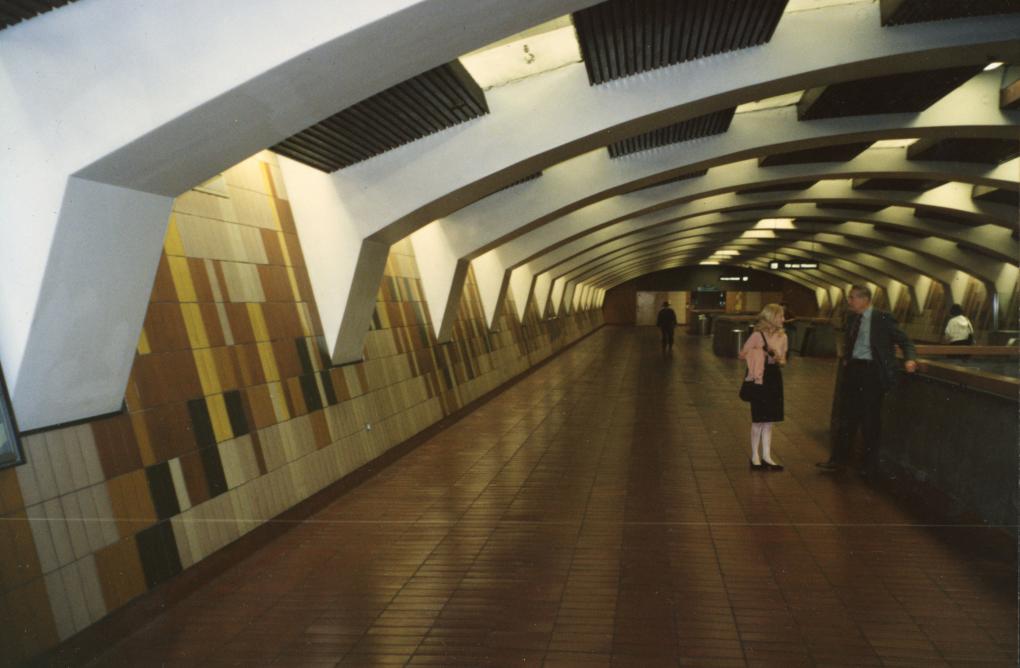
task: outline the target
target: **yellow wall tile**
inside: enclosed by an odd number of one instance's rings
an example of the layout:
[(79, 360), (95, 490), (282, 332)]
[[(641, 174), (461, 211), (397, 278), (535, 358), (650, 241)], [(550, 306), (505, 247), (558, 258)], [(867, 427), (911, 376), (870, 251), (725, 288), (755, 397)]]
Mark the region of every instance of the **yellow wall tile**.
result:
[(197, 303), (190, 303), (180, 305), (190, 343), (193, 349), (209, 347), (208, 339), (199, 307)]
[(258, 343), (257, 347), (265, 378), (268, 381), (275, 381), (279, 380), (279, 372), (276, 363), (272, 347), (270, 343)]
[(156, 463), (156, 459), (152, 448), (147, 426), (142, 413), (132, 412), (130, 416), (134, 433), (137, 441), (141, 460), (144, 466), (149, 466)]
[(261, 305), (257, 303), (247, 303), (246, 305), (256, 341), (268, 341), (270, 337), (268, 332)]
[(206, 402), (211, 420), (215, 438), (218, 443), (233, 438), (233, 434), (225, 404), (224, 398), (222, 394), (217, 394), (206, 398)]
[(151, 348), (145, 331), (143, 327), (140, 336), (137, 351), (139, 355), (145, 355), (151, 353)]
[(277, 419), (278, 424), (284, 422), (290, 419), (290, 417), (285, 398), (282, 386), (279, 382), (274, 382), (267, 385)]
[(211, 395), (220, 393), (222, 390), (211, 348), (192, 350), (194, 357), (197, 371), (204, 395)]
[(165, 251), (168, 256), (182, 256), (185, 254), (175, 216), (172, 213), (169, 218), (168, 227), (164, 245)]
[(293, 267), (288, 265), (287, 270), (288, 277), (294, 301), (299, 302), (303, 300), (299, 289)]
[(167, 256), (168, 263), (173, 281), (179, 301), (184, 302), (193, 302), (197, 301), (197, 297), (190, 273), (187, 258), (174, 256)]
[(284, 260), (284, 264), (288, 266), (292, 266), (292, 261), (289, 252), (285, 237), (282, 231), (278, 233), (278, 239), (281, 250)]

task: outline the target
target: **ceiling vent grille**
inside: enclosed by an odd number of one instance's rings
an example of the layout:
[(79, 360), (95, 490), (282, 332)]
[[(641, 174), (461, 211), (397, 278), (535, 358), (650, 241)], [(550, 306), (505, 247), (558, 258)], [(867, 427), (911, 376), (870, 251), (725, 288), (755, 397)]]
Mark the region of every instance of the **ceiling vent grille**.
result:
[(0, 4), (0, 30), (54, 9), (69, 4), (73, 0), (9, 0)]
[(453, 61), (408, 80), (341, 111), (272, 147), (273, 151), (323, 171), (330, 172), (349, 166), (426, 136), (488, 113), (484, 93), (458, 61)]
[(611, 0), (573, 14), (573, 18), (590, 83), (594, 85), (682, 62), (765, 43), (771, 40), (788, 0)]
[(611, 159), (695, 139), (727, 132), (735, 112), (735, 107), (687, 120), (632, 137), (607, 146)]

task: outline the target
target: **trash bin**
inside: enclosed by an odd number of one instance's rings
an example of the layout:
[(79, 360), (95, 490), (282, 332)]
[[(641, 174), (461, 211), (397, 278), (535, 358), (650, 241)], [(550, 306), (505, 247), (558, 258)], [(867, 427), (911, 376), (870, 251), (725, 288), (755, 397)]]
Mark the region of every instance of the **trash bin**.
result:
[(709, 333), (709, 326), (710, 322), (708, 317), (703, 314), (698, 314), (698, 330), (700, 335), (704, 336)]
[(738, 357), (742, 348), (744, 331), (743, 329), (735, 329), (731, 331), (735, 334), (736, 348), (736, 354)]

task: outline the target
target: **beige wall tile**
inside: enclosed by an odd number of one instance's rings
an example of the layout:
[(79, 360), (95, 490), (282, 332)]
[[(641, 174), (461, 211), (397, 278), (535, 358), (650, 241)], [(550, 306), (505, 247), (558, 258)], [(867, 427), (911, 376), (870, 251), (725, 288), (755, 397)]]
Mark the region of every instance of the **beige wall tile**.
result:
[(41, 571), (46, 574), (59, 568), (60, 562), (53, 539), (45, 509), (42, 504), (26, 507), (26, 514), (38, 555)]
[(94, 556), (90, 555), (76, 563), (77, 564), (80, 580), (90, 622), (94, 623), (106, 615), (107, 609), (99, 579)]
[(65, 589), (63, 578), (60, 571), (56, 570), (46, 575), (44, 579), (58, 637), (62, 641), (74, 634), (76, 630), (68, 594)]
[(63, 516), (70, 539), (75, 561), (92, 552), (84, 519), (85, 515), (80, 505), (78, 494), (73, 493), (60, 497), (60, 511)]
[(187, 488), (179, 457), (169, 461), (169, 466), (179, 507), (183, 510), (191, 508), (191, 500)]

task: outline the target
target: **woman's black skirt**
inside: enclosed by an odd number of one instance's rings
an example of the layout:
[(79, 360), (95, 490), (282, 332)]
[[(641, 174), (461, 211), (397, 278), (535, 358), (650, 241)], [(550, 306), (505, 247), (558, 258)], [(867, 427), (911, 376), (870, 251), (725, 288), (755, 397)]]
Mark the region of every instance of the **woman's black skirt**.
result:
[(765, 364), (762, 388), (756, 399), (750, 402), (752, 418), (752, 422), (781, 422), (784, 418), (784, 404), (782, 376), (779, 366), (775, 364)]

